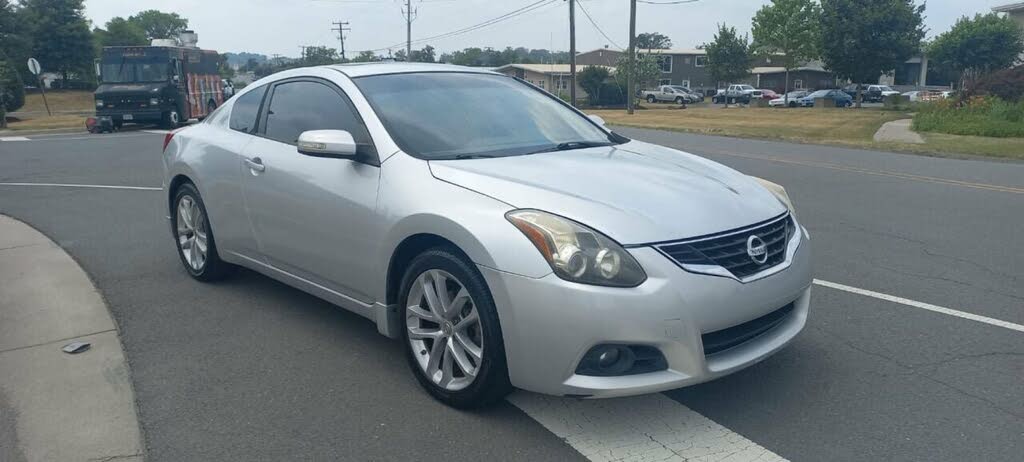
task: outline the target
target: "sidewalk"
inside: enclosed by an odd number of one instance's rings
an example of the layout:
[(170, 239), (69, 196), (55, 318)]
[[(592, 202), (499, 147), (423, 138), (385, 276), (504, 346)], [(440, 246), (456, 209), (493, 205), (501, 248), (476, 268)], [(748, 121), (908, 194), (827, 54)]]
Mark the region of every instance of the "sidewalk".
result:
[[(143, 451), (129, 374), (116, 329), (103, 300), (83, 270), (60, 247), (26, 224), (0, 214), (0, 460), (20, 462), (51, 461), (91, 461), (100, 460), (141, 461)], [(90, 350), (74, 355), (63, 353), (60, 348), (73, 341), (89, 342)]]

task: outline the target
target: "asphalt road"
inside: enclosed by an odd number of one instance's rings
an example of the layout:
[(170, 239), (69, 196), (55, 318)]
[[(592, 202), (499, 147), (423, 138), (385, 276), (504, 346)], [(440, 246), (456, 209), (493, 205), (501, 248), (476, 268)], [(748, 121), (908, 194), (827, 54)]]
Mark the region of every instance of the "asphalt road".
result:
[[(107, 299), (119, 326), (131, 370), (150, 460), (583, 460), (576, 451), (509, 403), (482, 412), (460, 412), (443, 407), (421, 392), (407, 369), (398, 343), (380, 337), (371, 322), (247, 270), (225, 283), (206, 285), (191, 281), (179, 265), (163, 214), (160, 192), (0, 185), (0, 212), (30, 223), (58, 242), (81, 263)], [(1019, 460), (1024, 446), (1024, 333), (815, 285), (808, 328), (791, 346), (756, 367), (711, 383), (665, 393), (669, 397), (789, 460), (839, 460)], [(786, 186), (812, 238), (816, 278), (1017, 323), (1024, 323), (1024, 164), (935, 158), (621, 128), (626, 136), (681, 148)], [(0, 182), (159, 186), (159, 134), (128, 133), (115, 135), (39, 137), (34, 141), (0, 142)]]

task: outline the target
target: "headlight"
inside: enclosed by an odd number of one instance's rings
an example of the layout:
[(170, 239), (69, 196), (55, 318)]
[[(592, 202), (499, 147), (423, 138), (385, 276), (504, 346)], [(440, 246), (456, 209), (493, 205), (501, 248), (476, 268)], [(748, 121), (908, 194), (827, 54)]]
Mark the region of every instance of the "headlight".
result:
[(761, 178), (751, 176), (751, 178), (755, 180), (775, 196), (781, 203), (787, 207), (791, 214), (795, 214), (795, 210), (786, 190), (780, 185)]
[(586, 284), (617, 287), (634, 287), (645, 281), (646, 275), (636, 260), (620, 245), (598, 232), (583, 225), (559, 216), (536, 210), (515, 210), (506, 214), (506, 218), (522, 232), (535, 246), (549, 264), (556, 275), (564, 280)]
[(96, 107), (101, 108), (99, 107), (103, 107), (104, 104), (102, 100), (96, 99), (98, 100), (95, 100)]
[(150, 100), (150, 104), (151, 106), (155, 106), (159, 105), (160, 101), (158, 98), (151, 98)]

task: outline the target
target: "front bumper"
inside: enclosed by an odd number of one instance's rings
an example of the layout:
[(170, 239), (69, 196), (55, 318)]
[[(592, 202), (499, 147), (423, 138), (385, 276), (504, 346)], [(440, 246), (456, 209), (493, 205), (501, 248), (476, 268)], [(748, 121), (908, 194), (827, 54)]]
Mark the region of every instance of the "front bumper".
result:
[[(691, 273), (683, 270), (667, 257), (650, 247), (629, 249), (647, 273), (648, 279), (636, 288), (609, 288), (567, 282), (552, 274), (536, 279), (480, 267), (494, 297), (502, 327), (511, 382), (517, 387), (545, 394), (601, 398), (651, 393), (700, 383), (732, 373), (759, 362), (783, 347), (797, 335), (805, 325), (809, 304), (811, 277), (810, 248), (806, 232), (798, 226), (800, 244), (785, 270), (764, 278), (745, 283), (729, 278)], [(575, 374), (577, 365), (591, 346), (608, 343), (652, 346), (661, 351), (668, 365), (666, 370), (633, 375), (602, 377)], [(701, 335), (745, 323), (770, 313), (791, 303), (794, 309), (772, 329), (742, 344), (712, 355), (705, 355)]]
[[(138, 109), (134, 110), (126, 109), (122, 110), (118, 109), (100, 109), (96, 111), (97, 118), (107, 117), (114, 121), (121, 122), (150, 122), (162, 120), (163, 110), (159, 108), (148, 108), (146, 109)], [(125, 120), (125, 115), (131, 115), (130, 120)]]

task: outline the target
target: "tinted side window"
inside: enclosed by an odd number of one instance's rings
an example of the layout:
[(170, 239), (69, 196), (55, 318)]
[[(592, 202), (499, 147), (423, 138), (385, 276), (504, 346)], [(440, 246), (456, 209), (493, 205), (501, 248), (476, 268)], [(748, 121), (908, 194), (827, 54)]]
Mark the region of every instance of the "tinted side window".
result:
[(288, 144), (295, 144), (300, 134), (304, 131), (326, 129), (346, 130), (351, 133), (358, 145), (370, 145), (370, 139), (362, 122), (345, 99), (338, 92), (324, 84), (307, 81), (281, 83), (274, 88), (266, 120), (264, 133), (266, 137)]
[(246, 133), (252, 133), (255, 131), (257, 118), (261, 102), (266, 91), (266, 85), (240, 96), (235, 102), (232, 108), (230, 120), (230, 128), (239, 131)]

